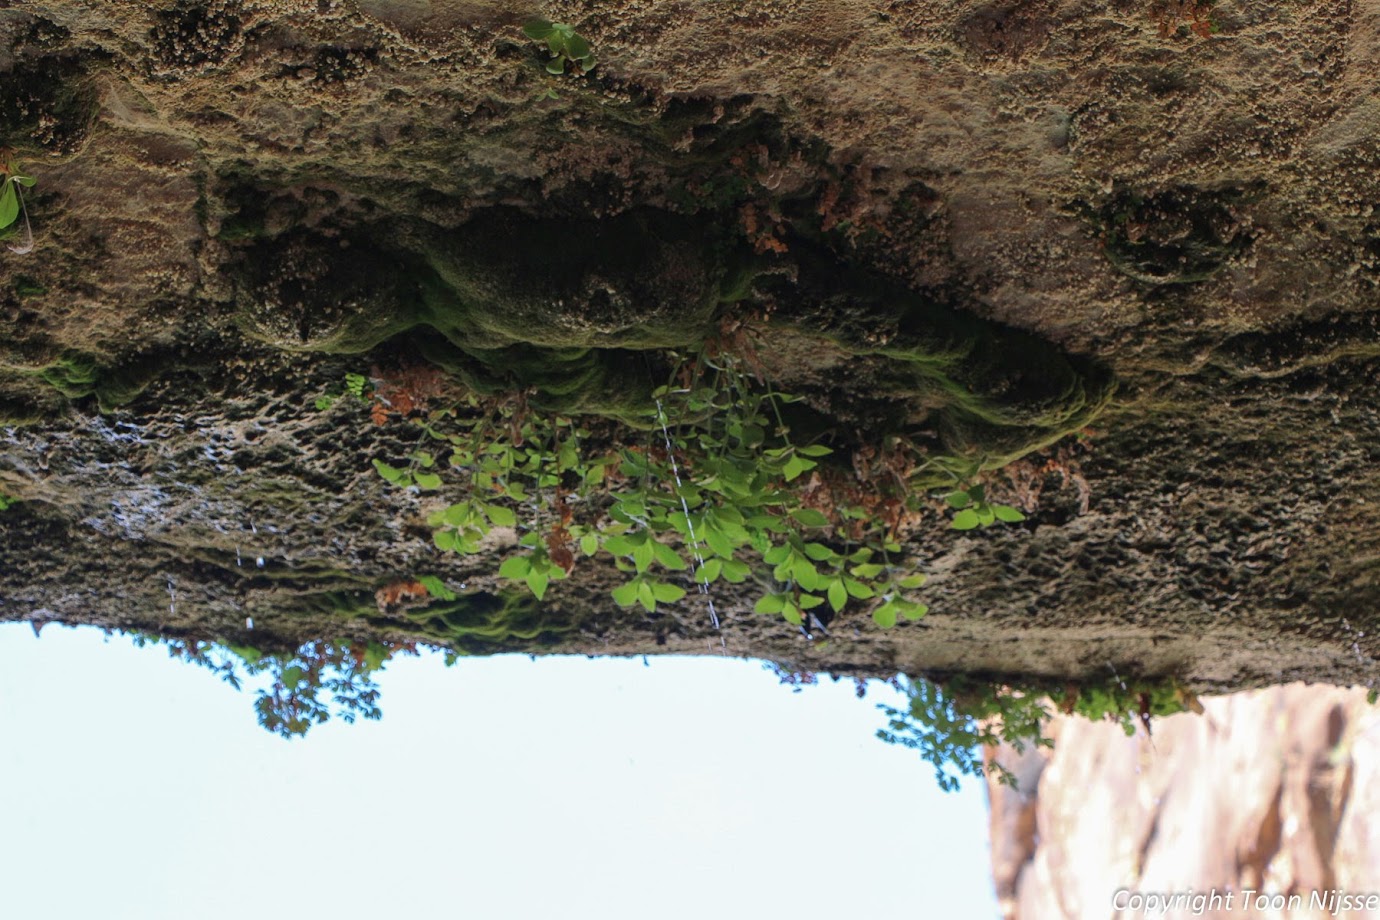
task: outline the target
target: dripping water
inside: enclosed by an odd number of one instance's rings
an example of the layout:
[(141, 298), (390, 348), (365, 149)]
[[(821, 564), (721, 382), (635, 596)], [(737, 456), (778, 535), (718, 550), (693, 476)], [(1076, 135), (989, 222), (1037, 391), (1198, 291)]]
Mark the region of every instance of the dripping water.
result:
[[(687, 502), (683, 494), (683, 487), (665, 412), (659, 397), (656, 401), (658, 420), (662, 430), (668, 456), (677, 488), (691, 543), (691, 552), (697, 566), (697, 570), (703, 573), (705, 561), (702, 554)], [(724, 641), (721, 631), (721, 625), (710, 590), (707, 577), (702, 573), (697, 583), (699, 593), (706, 598), (711, 621), (714, 629), (720, 632), (720, 643), (722, 648)]]

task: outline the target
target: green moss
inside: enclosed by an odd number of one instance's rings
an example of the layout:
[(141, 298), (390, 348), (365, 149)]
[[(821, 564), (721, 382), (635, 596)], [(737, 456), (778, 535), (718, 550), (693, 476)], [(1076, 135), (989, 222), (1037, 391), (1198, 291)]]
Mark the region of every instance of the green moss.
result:
[(800, 271), (794, 280), (766, 278), (762, 287), (779, 302), (796, 302), (794, 314), (779, 310), (778, 319), (795, 335), (813, 337), (844, 359), (870, 359), (865, 368), (855, 360), (855, 376), (864, 369), (868, 376), (852, 383), (861, 400), (874, 400), (876, 422), (923, 441), (937, 439), (935, 447), (970, 466), (995, 469), (1086, 426), (1109, 404), (1116, 387), (1111, 373), (1095, 362), (1068, 354), (1041, 338), (979, 317), (940, 300), (831, 259), (828, 253), (803, 243), (797, 246)]
[(535, 388), (532, 404), (539, 409), (570, 415), (592, 415), (615, 419), (642, 428), (654, 409), (649, 359), (640, 353), (620, 349), (556, 348), (516, 345), (499, 349), (464, 349), (439, 336), (418, 333), (411, 336), (422, 356), (460, 380), (467, 388), (486, 395)]
[(41, 368), (35, 372), (40, 379), (69, 399), (78, 399), (92, 394), (95, 390), (97, 379), (97, 370), (94, 360), (82, 355), (71, 353)]
[(501, 348), (519, 343), (554, 348), (581, 347), (647, 349), (689, 346), (704, 339), (721, 299), (721, 281), (726, 274), (708, 243), (713, 228), (704, 221), (646, 209), (607, 220), (532, 219), (507, 209), (490, 209), (452, 233), (430, 232), (422, 245), (437, 283), (424, 286), (425, 322), (464, 348)]
[[(477, 592), (462, 595), (451, 601), (436, 601), (425, 607), (406, 609), (398, 615), (407, 621), (402, 628), (419, 639), (445, 646), (463, 654), (488, 654), (527, 647), (532, 644), (552, 645), (574, 629), (572, 624), (552, 617), (550, 609), (542, 607), (529, 593), (505, 590), (498, 593)], [(316, 592), (285, 602), (297, 614), (324, 615), (334, 619), (365, 619), (379, 626), (398, 621), (381, 619), (374, 593), (366, 591), (333, 590)]]
[(67, 399), (74, 400), (94, 396), (101, 410), (108, 411), (131, 402), (156, 378), (163, 368), (163, 362), (152, 356), (144, 356), (118, 365), (102, 366), (94, 358), (79, 352), (69, 352), (51, 363), (35, 368), (13, 368), (10, 372), (41, 381)]
[(534, 645), (553, 645), (574, 629), (573, 623), (552, 616), (551, 608), (544, 608), (527, 592), (505, 590), (497, 593), (477, 592), (462, 595), (451, 601), (437, 600), (425, 607), (405, 608), (395, 616), (386, 619), (381, 616), (373, 591), (342, 588), (319, 590), (281, 600), (275, 605), (294, 616), (333, 620), (366, 620), (377, 627), (394, 626), (422, 641), (445, 646), (463, 654), (491, 654), (506, 650), (517, 650)]
[(13, 291), (19, 298), (26, 298), (44, 295), (49, 291), (44, 285), (27, 275), (16, 275), (13, 284)]
[(527, 592), (506, 590), (496, 594), (476, 593), (461, 596), (454, 601), (441, 601), (423, 609), (408, 611), (406, 615), (417, 627), (421, 634), (458, 652), (469, 654), (486, 654), (527, 647), (533, 644), (553, 645), (575, 628), (570, 622), (553, 618), (549, 608), (544, 608)]

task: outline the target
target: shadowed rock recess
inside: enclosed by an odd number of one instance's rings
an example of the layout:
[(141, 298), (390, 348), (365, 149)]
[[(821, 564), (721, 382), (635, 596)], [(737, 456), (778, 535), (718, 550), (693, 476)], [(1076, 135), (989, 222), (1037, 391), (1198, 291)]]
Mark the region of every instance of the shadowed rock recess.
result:
[[(354, 649), (357, 667), (417, 641), (463, 653), (726, 654), (768, 658), (795, 672), (958, 675), (1039, 687), (1169, 679), (1199, 694), (1300, 680), (1369, 686), (1380, 654), (1380, 337), (1380, 2), (1215, 2), (1209, 31), (1181, 4), (1134, 0), (1024, 4), (847, 0), (732, 2), (401, 3), (270, 0), (0, 3), (0, 141), (37, 184), (24, 193), (34, 250), (0, 255), (0, 619), (93, 625), (233, 648), (247, 661), (323, 639)], [(655, 605), (609, 598), (640, 562), (573, 552), (648, 457), (694, 477), (703, 457), (664, 438), (694, 429), (702, 448), (751, 390), (784, 415), (722, 437), (763, 451), (818, 447), (817, 468), (765, 477), (756, 488), (792, 490), (818, 553), (853, 553), (859, 528), (883, 521), (889, 571), (930, 579), (909, 597), (930, 613), (883, 628), (882, 599), (839, 585), (799, 628), (775, 612), (826, 582), (775, 564), (695, 590), (702, 546), (666, 531), (686, 568), (666, 564)], [(503, 417), (488, 441), (520, 448), (573, 431), (585, 458), (623, 454), (596, 489), (587, 469), (565, 463), (528, 494), (497, 491), (519, 520), (498, 511), (471, 555), (440, 550), (434, 532), (449, 507), (490, 496), (451, 451), (454, 426), (490, 409)], [(552, 74), (548, 50), (522, 33), (534, 15), (572, 25), (599, 64)], [(944, 494), (977, 486), (1021, 521), (958, 531)], [(554, 566), (536, 596), (501, 560), (528, 550)], [(694, 386), (728, 395), (712, 406), (675, 401)], [(839, 516), (844, 494), (870, 521)]]

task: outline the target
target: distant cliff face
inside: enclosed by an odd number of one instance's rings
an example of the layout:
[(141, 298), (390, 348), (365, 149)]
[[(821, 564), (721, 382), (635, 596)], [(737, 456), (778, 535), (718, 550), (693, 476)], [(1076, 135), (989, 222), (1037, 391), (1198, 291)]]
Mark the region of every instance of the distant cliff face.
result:
[[(1344, 896), (1380, 893), (1380, 712), (1367, 703), (1365, 690), (1293, 684), (1203, 700), (1204, 715), (1183, 714), (1154, 721), (1152, 738), (1141, 731), (1129, 738), (1115, 725), (1060, 718), (1052, 727), (1053, 751), (996, 752), (1023, 780), (1019, 791), (989, 783), (994, 877), (1006, 920), (1125, 918), (1162, 915), (1132, 901), (1133, 895), (1220, 894), (1216, 912), (1196, 913), (1191, 899), (1162, 913), (1171, 920), (1195, 916), (1274, 918), (1373, 917), (1380, 914), (1367, 909), (1330, 911)], [(1243, 906), (1248, 890), (1258, 895)]]

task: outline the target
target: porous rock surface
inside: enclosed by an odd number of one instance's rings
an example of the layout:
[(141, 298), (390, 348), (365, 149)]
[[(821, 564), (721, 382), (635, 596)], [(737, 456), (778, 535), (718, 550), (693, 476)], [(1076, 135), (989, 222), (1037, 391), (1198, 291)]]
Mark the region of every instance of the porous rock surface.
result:
[[(824, 645), (721, 596), (728, 652), (856, 673), (947, 671), (1082, 678), (1173, 673), (1201, 691), (1308, 679), (1368, 684), (1380, 649), (1380, 466), (1380, 293), (1380, 1), (1221, 0), (1207, 30), (1185, 4), (1145, 0), (965, 3), (942, 0), (747, 0), (735, 3), (239, 0), (159, 2), (0, 1), (0, 132), (38, 183), (27, 199), (35, 249), (0, 255), (0, 485), (21, 503), (0, 515), (0, 617), (217, 637), (289, 644), (314, 633), (406, 635), (409, 627), (356, 602), (388, 582), (429, 570), (493, 595), (493, 559), (439, 560), (427, 540), (427, 497), (387, 490), (368, 465), (416, 442), (407, 425), (371, 426), (363, 409), (313, 410), (314, 397), (383, 356), (446, 353), (475, 378), (521, 367), (554, 391), (574, 379), (616, 380), (629, 364), (599, 349), (688, 345), (731, 303), (829, 339), (773, 338), (778, 371), (842, 426), (864, 431), (887, 405), (924, 428), (929, 396), (877, 390), (899, 322), (880, 306), (911, 298), (986, 329), (966, 386), (1015, 401), (1055, 379), (1000, 366), (1041, 347), (1076, 369), (1067, 379), (1116, 396), (1080, 442), (1049, 446), (990, 478), (992, 491), (1031, 512), (1021, 526), (959, 535), (939, 525), (913, 534), (907, 548), (930, 575), (928, 619), (884, 633), (863, 617), (835, 623)], [(719, 651), (701, 606), (650, 619), (607, 603), (607, 575), (590, 566), (553, 588), (543, 618), (566, 628), (502, 645), (615, 653)], [(549, 315), (521, 272), (540, 261), (522, 243), (618, 234), (653, 226), (655, 265), (556, 266)], [(592, 74), (552, 76), (520, 25), (536, 14), (575, 25), (600, 58)], [(552, 371), (552, 329), (590, 349)], [(692, 310), (669, 309), (671, 291), (689, 291)]]

